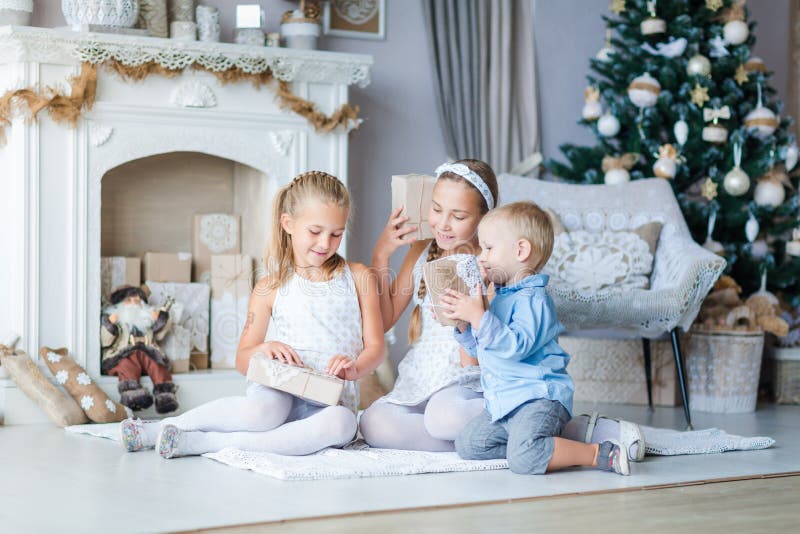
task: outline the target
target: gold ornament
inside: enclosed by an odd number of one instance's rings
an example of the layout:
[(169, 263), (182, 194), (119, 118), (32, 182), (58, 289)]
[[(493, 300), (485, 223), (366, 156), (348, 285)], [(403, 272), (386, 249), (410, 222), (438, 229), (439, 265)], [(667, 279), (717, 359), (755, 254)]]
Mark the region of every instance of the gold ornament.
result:
[(701, 187), (701, 195), (709, 201), (711, 201), (718, 196), (718, 184), (713, 181), (710, 177), (707, 177), (705, 181)]
[(723, 1), (721, 0), (706, 0), (705, 4), (707, 9), (713, 12), (715, 12), (720, 9), (723, 5)]
[(737, 69), (734, 77), (739, 86), (748, 81), (748, 73), (744, 66), (745, 65), (740, 65)]
[(609, 9), (613, 12), (618, 16), (623, 12), (626, 11), (625, 0), (612, 0)]
[(697, 83), (691, 93), (691, 101), (699, 107), (703, 107), (704, 103), (710, 100), (708, 93), (708, 89), (698, 84)]

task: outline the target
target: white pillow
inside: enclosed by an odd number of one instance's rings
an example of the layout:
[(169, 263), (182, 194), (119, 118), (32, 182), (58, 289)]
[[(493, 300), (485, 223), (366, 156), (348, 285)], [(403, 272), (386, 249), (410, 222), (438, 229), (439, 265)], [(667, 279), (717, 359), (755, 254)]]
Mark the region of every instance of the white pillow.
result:
[(624, 291), (632, 289), (647, 289), (649, 285), (649, 278), (652, 271), (656, 245), (662, 225), (657, 222), (652, 222), (629, 231), (613, 231), (589, 232), (585, 230), (578, 230), (570, 232), (562, 231), (555, 236), (553, 252), (542, 272), (551, 276), (553, 285), (566, 285), (583, 292), (610, 291)]

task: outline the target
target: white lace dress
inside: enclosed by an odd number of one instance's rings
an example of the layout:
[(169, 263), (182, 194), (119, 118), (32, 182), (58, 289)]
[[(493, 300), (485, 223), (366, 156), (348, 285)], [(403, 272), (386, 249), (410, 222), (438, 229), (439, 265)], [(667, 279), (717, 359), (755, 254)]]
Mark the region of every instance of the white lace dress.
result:
[(478, 366), (462, 367), (460, 362), (459, 345), (455, 339), (452, 326), (443, 326), (435, 320), (432, 313), (430, 296), (427, 292), (422, 301), (417, 296), (422, 274), (422, 269), (427, 260), (428, 248), (427, 246), (415, 264), (413, 270), (414, 286), (413, 303), (421, 306), (421, 334), (398, 365), (398, 376), (392, 391), (376, 401), (411, 406), (417, 405), (428, 400), (432, 394), (450, 385), (459, 384), (475, 391), (482, 391), (480, 384), (480, 370)]
[[(296, 274), (293, 278), (277, 291), (265, 340), (279, 341), (293, 347), (306, 365), (323, 372), (332, 356), (341, 354), (356, 358), (363, 350), (361, 313), (353, 276), (349, 266), (345, 266), (343, 272), (331, 280), (323, 282), (312, 282)], [(340, 404), (356, 413), (359, 397), (357, 381), (346, 381)]]

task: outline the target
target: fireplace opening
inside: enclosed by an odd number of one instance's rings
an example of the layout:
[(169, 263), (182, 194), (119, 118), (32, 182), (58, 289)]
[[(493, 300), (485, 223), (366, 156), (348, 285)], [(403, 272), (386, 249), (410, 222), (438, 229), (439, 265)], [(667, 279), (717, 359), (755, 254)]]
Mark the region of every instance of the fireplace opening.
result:
[[(227, 262), (236, 269), (251, 272), (248, 287), (257, 276), (269, 235), (272, 200), (278, 188), (277, 179), (251, 167), (225, 158), (198, 152), (170, 152), (130, 161), (108, 171), (102, 178), (100, 236), (101, 274), (101, 309), (107, 309), (109, 293), (120, 281), (146, 283), (148, 273), (144, 258), (153, 258), (152, 253), (160, 253), (166, 263), (150, 262), (149, 275), (159, 277), (157, 283), (150, 283), (152, 305), (161, 306), (167, 293), (181, 304), (169, 312), (178, 328), (165, 339), (163, 349), (173, 362), (173, 372), (213, 369), (229, 369), (233, 367), (235, 354), (231, 355), (230, 344), (240, 336), (249, 289), (241, 284), (241, 273), (225, 272), (233, 282), (209, 278), (211, 270), (199, 269), (198, 236), (200, 220), (206, 229), (207, 218), (195, 218), (200, 215), (220, 214), (216, 221), (238, 221), (238, 245), (230, 248), (232, 242), (201, 240), (205, 248), (204, 268), (211, 264), (209, 254), (225, 254)], [(191, 274), (187, 279), (182, 265), (172, 275), (176, 257), (185, 264), (187, 255), (193, 253)], [(228, 256), (237, 254), (248, 256), (253, 260), (249, 267)], [(218, 301), (223, 291), (234, 291), (233, 304), (226, 294), (225, 309)], [(206, 335), (207, 352), (203, 352), (200, 338)], [(191, 356), (184, 354), (187, 343), (191, 344)], [(209, 296), (207, 302), (199, 295), (204, 292)], [(220, 345), (223, 336), (228, 340)], [(198, 284), (210, 286), (207, 290)]]

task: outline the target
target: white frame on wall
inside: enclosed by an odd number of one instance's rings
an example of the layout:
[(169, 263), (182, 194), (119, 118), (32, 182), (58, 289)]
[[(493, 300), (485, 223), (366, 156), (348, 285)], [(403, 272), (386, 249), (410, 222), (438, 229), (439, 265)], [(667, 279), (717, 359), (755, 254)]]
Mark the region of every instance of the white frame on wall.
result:
[(385, 0), (378, 0), (378, 19), (379, 29), (377, 34), (357, 31), (330, 29), (330, 10), (331, 8), (330, 1), (325, 1), (323, 9), (323, 32), (325, 36), (342, 37), (372, 40), (385, 40), (386, 28), (386, 4)]

